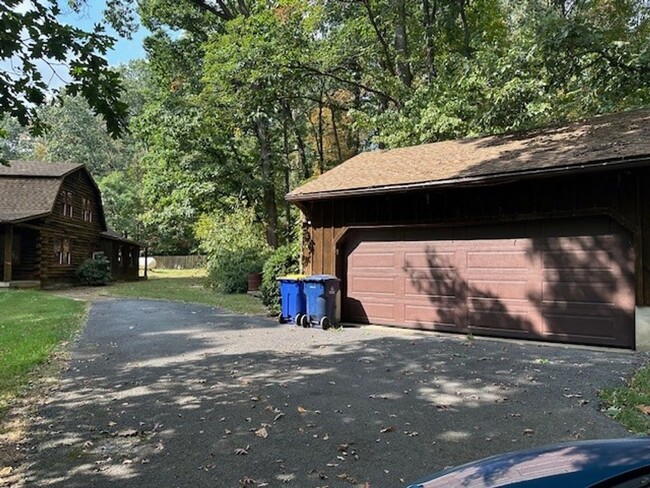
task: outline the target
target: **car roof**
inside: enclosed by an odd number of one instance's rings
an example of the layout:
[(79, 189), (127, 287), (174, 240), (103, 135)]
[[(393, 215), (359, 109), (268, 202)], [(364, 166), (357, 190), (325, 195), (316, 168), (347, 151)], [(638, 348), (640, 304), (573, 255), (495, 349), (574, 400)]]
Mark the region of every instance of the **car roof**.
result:
[(604, 480), (650, 465), (650, 437), (574, 442), (495, 456), (440, 472), (411, 485), (407, 488), (433, 488), (452, 487), (473, 488), (502, 487), (534, 488), (545, 486), (551, 486), (549, 482), (558, 486), (587, 487)]

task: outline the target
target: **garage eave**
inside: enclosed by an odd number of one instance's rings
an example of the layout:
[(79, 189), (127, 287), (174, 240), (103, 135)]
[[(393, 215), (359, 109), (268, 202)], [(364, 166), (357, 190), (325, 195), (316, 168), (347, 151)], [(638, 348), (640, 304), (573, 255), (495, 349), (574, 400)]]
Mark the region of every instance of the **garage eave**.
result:
[(563, 174), (590, 173), (614, 168), (619, 169), (630, 169), (650, 165), (650, 154), (644, 154), (639, 156), (629, 157), (620, 157), (583, 164), (571, 164), (530, 170), (505, 172), (476, 176), (453, 178), (441, 180), (417, 182), (405, 184), (376, 186), (296, 194), (289, 193), (284, 197), (287, 201), (295, 203), (348, 197), (395, 193), (430, 189), (469, 186), (491, 185), (538, 177), (548, 177)]

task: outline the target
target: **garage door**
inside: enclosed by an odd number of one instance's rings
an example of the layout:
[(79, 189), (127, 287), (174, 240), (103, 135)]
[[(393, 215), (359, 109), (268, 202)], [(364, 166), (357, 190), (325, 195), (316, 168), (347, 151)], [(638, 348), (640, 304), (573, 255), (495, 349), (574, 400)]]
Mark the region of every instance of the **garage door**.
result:
[(629, 236), (606, 220), (579, 221), (498, 227), (481, 227), (426, 230), (377, 230), (355, 231), (347, 240), (345, 247), (346, 280), (344, 284), (343, 316), (347, 321), (403, 326), (414, 328), (586, 344), (634, 347), (634, 265), (633, 248)]

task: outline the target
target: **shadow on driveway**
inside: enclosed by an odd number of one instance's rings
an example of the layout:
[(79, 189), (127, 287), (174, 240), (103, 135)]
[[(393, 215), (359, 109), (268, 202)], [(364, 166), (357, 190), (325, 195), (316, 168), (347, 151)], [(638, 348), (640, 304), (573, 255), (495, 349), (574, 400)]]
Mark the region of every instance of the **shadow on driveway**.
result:
[(238, 316), (205, 306), (146, 300), (113, 300), (94, 303), (86, 328), (62, 382), (34, 422), (26, 475), (29, 486), (102, 487), (178, 487), (298, 486), (303, 487), (398, 486), (440, 469), (489, 455), (562, 441), (628, 435), (624, 429), (598, 411), (597, 389), (617, 385), (639, 365), (641, 357), (628, 353), (447, 337), (375, 328), (346, 329), (339, 332), (296, 328), (257, 317)]

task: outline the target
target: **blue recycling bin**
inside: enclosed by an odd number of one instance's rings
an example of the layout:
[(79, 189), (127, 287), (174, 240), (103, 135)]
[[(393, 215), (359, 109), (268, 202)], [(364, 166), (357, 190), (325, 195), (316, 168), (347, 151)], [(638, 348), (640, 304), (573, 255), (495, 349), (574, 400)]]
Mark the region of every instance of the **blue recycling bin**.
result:
[(303, 289), (303, 281), (304, 275), (287, 275), (289, 276), (278, 277), (281, 300), (281, 313), (279, 319), (280, 323), (300, 323), (306, 312), (306, 301)]
[(303, 281), (304, 291), (306, 298), (306, 316), (301, 318), (301, 325), (308, 327), (312, 325), (320, 326), (323, 329), (327, 329), (331, 326), (336, 324), (336, 302), (340, 287), (340, 281), (336, 276), (324, 275), (315, 275), (306, 277)]

